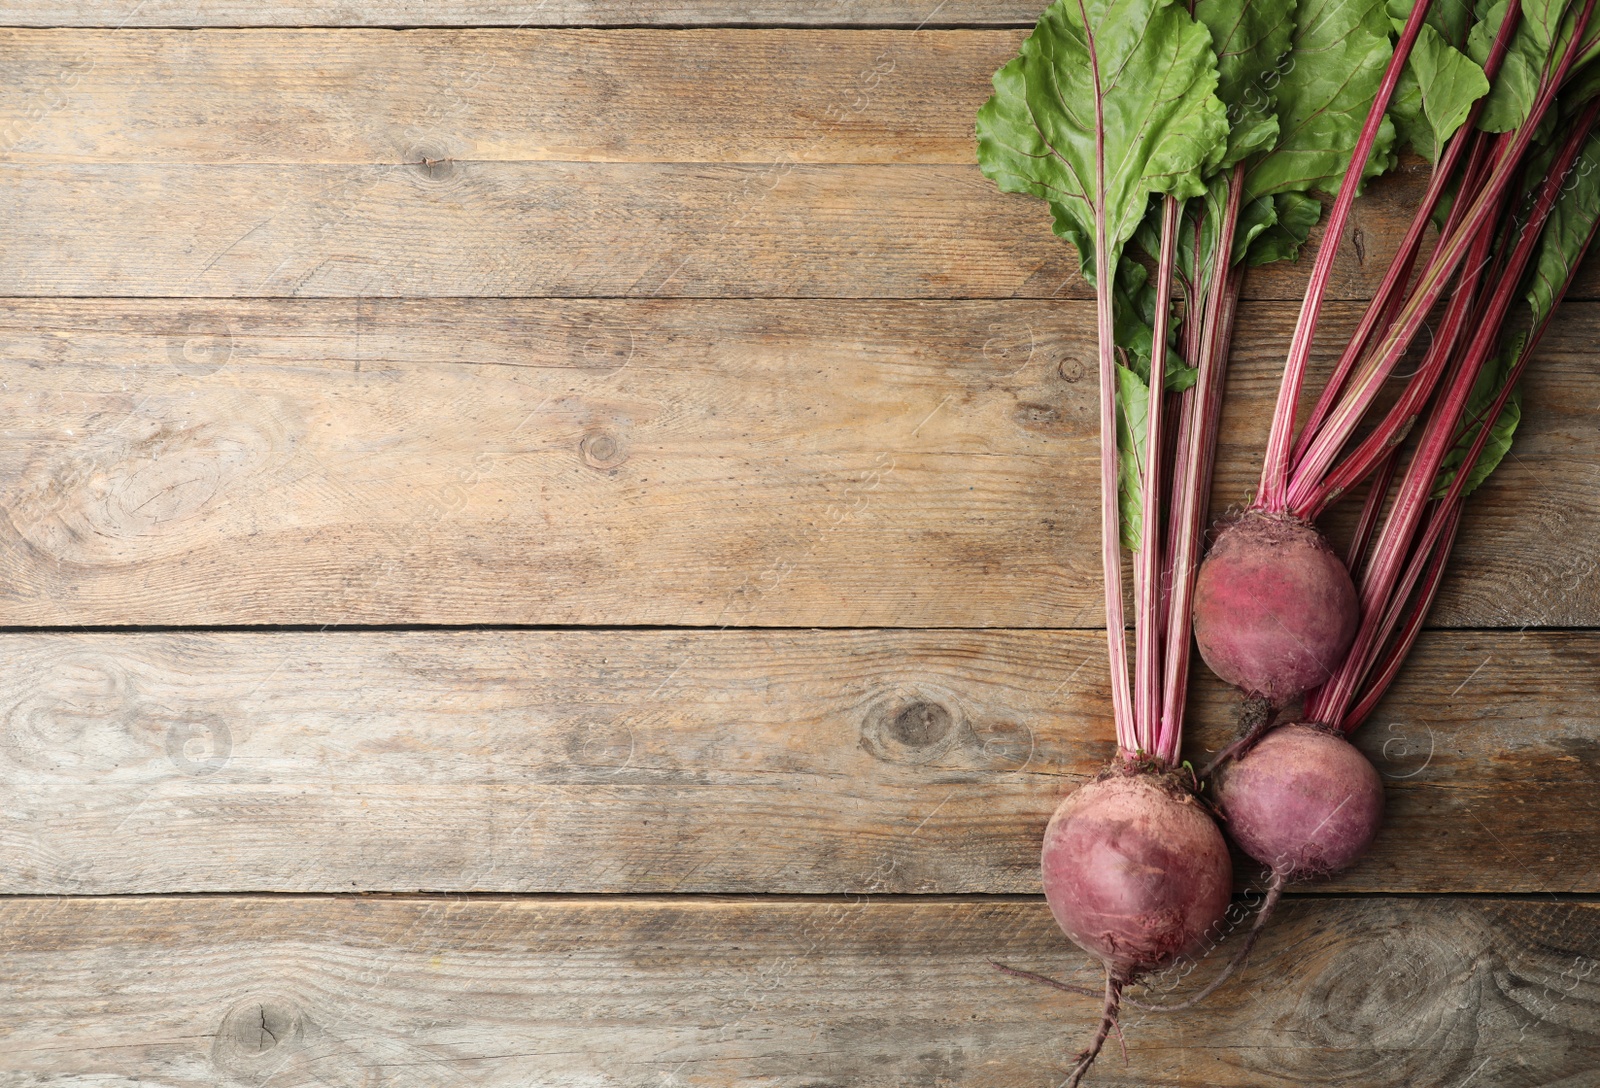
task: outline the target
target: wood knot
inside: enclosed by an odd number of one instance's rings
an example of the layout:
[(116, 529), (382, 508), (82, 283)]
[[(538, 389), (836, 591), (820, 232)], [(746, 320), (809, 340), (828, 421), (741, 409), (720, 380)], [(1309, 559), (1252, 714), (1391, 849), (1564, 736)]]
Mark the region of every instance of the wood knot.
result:
[(303, 1016), (298, 1005), (290, 999), (277, 994), (261, 994), (240, 1001), (227, 1011), (215, 1036), (212, 1051), (213, 1062), (222, 1070), (235, 1076), (264, 1075), (276, 1069), (287, 1054), (299, 1048), (304, 1032)]
[(585, 464), (595, 469), (607, 471), (614, 470), (626, 460), (628, 455), (625, 444), (619, 436), (607, 431), (596, 431), (585, 435), (580, 441), (579, 450), (581, 458)]
[(932, 685), (917, 683), (903, 686), (882, 694), (868, 707), (862, 721), (861, 734), (863, 747), (875, 757), (889, 762), (917, 764), (931, 761), (949, 751), (966, 732), (966, 716), (960, 701), (953, 693)]
[(13, 679), (3, 693), (6, 703), (0, 717), (0, 750), (7, 762), (28, 768), (31, 775), (110, 773), (120, 766), (138, 764), (143, 756), (138, 738), (138, 700), (127, 672), (114, 656), (89, 650), (71, 650), (56, 656), (29, 659), (25, 671), (29, 680)]
[(1487, 1015), (1504, 1015), (1483, 1005), (1494, 986), (1484, 986), (1489, 969), (1490, 936), (1461, 915), (1428, 915), (1373, 905), (1359, 922), (1304, 943), (1296, 951), (1297, 998), (1283, 1006), (1297, 1010), (1293, 1028), (1304, 1047), (1278, 1048), (1258, 1056), (1263, 1072), (1284, 1083), (1419, 1084), (1460, 1084), (1483, 1059), (1459, 1041), (1470, 1040)]
[(1068, 413), (1056, 405), (1037, 402), (1019, 402), (1012, 411), (1013, 422), (1023, 429), (1052, 437), (1065, 437), (1071, 435), (1075, 429), (1070, 425)]
[(953, 720), (949, 711), (939, 704), (919, 700), (908, 704), (894, 715), (889, 724), (889, 731), (899, 743), (911, 748), (925, 748), (940, 742), (948, 736)]
[(97, 562), (146, 554), (151, 546), (140, 541), (167, 539), (175, 524), (206, 515), (225, 501), (239, 499), (241, 489), (260, 486), (259, 479), (292, 456), (299, 434), (287, 424), (278, 402), (219, 390), (218, 396), (165, 404), (151, 403), (119, 423), (58, 444), (41, 445), (19, 475), (8, 512), (20, 536), (42, 554), (68, 561)]
[(462, 168), (460, 163), (444, 146), (434, 143), (422, 143), (413, 146), (404, 153), (403, 160), (417, 179), (431, 185), (451, 184), (461, 179)]
[(1071, 384), (1075, 384), (1083, 380), (1087, 373), (1087, 368), (1081, 359), (1071, 355), (1062, 357), (1057, 366), (1057, 372), (1062, 379)]
[(147, 667), (130, 668), (126, 658), (77, 647), (27, 655), (24, 680), (0, 688), (0, 763), (25, 767), (30, 777), (94, 775), (104, 784), (171, 779), (171, 768), (190, 776), (210, 775), (228, 764), (234, 742), (228, 725), (219, 717), (161, 705), (142, 692), (139, 678), (152, 675)]

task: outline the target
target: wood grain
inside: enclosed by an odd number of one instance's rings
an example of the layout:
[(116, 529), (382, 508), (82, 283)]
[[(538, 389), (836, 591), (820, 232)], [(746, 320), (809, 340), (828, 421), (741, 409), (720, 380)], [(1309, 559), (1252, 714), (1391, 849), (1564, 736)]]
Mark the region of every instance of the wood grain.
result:
[[(1093, 969), (1060, 935), (1041, 901), (324, 899), (294, 899), (14, 900), (0, 904), (0, 942), (10, 966), (0, 983), (8, 1021), (0, 1072), (20, 1083), (348, 1085), (679, 1085), (958, 1084), (993, 1088), (1060, 1083), (1100, 1003), (1002, 976), (986, 962), (996, 957), (1094, 984)], [(1501, 1088), (1589, 1084), (1600, 1057), (1600, 907), (1593, 903), (1349, 899), (1287, 903), (1241, 978), (1190, 1013), (1126, 1017), (1128, 1063), (1105, 1054), (1093, 1083), (1134, 1088), (1203, 1084), (1279, 1088), (1359, 1083), (1367, 1088), (1457, 1088), (1471, 1078)]]
[[(10, 30), (0, 50), (19, 92), (0, 101), (0, 140), (14, 213), (0, 221), (0, 295), (159, 296), (518, 296), (1091, 297), (1041, 201), (999, 194), (973, 164), (972, 119), (994, 70), (1017, 46), (1017, 31), (616, 31), (372, 32), (255, 31), (102, 33)], [(1412, 162), (1357, 205), (1331, 287), (1332, 297), (1367, 297), (1426, 180)], [(1250, 277), (1252, 297), (1299, 299), (1306, 269), (1284, 265)]]
[[(10, 625), (431, 623), (1091, 627), (1100, 623), (1091, 312), (1087, 305), (1037, 302), (439, 301), (13, 300), (0, 309), (0, 495), (0, 621)], [(1448, 626), (1579, 626), (1600, 623), (1600, 576), (1584, 543), (1600, 530), (1600, 480), (1593, 471), (1600, 386), (1587, 356), (1600, 310), (1575, 303), (1563, 310), (1531, 374), (1515, 455), (1473, 502), (1456, 569), (1434, 616)], [(1248, 499), (1294, 313), (1289, 306), (1256, 306), (1242, 314), (1214, 506), (1219, 510)], [(1324, 326), (1335, 336), (1355, 314), (1332, 306)]]
[(5, 0), (0, 3), (0, 26), (145, 27), (315, 26), (319, 27), (592, 26), (688, 26), (707, 25), (896, 26), (1033, 25), (1040, 7), (1034, 0), (758, 0), (736, 3), (731, 0), (668, 0), (643, 4), (617, 0), (333, 0)]
[(1094, 558), (1071, 549), (1093, 531), (1072, 482), (1090, 479), (1085, 433), (1065, 418), (1092, 410), (1062, 333), (1044, 308), (1023, 313), (976, 302), (936, 308), (828, 305), (820, 313), (764, 303), (422, 303), (354, 301), (310, 305), (14, 303), (4, 392), (29, 419), (12, 418), (0, 463), (8, 487), (3, 616), (8, 623), (279, 623), (376, 622), (919, 625), (1069, 624), (1090, 602)]
[(566, 31), (501, 29), (477, 31), (144, 31), (0, 31), (0, 53), (17, 92), (0, 102), (0, 161), (19, 163), (99, 163), (370, 165), (438, 161), (488, 162), (973, 164), (975, 112), (991, 94), (990, 75), (1017, 53), (1021, 31)]
[[(0, 778), (7, 800), (0, 814), (0, 892), (37, 894), (254, 891), (731, 892), (1036, 892), (1042, 826), (1060, 799), (1112, 757), (1102, 638), (1087, 632), (644, 632), (640, 631), (13, 635), (1, 637)], [(1600, 634), (1436, 634), (1423, 639), (1397, 690), (1359, 739), (1388, 782), (1389, 819), (1372, 855), (1319, 891), (1600, 892), (1599, 725), (1591, 694), (1600, 686)], [(1229, 738), (1237, 699), (1208, 677), (1199, 682), (1189, 754), (1198, 763)], [(1255, 866), (1240, 859), (1241, 884), (1255, 878)]]
[[(998, 193), (974, 166), (906, 165), (435, 162), (362, 166), (107, 164), (6, 166), (11, 214), (0, 220), (0, 294), (13, 296), (434, 297), (649, 297), (1032, 298), (1086, 297), (1074, 250), (1052, 235), (1044, 203)], [(1388, 199), (1361, 206), (1351, 229), (1367, 238), (1365, 264), (1349, 254), (1339, 261), (1329, 297), (1366, 297), (1404, 223)], [(1251, 297), (1299, 298), (1305, 269), (1297, 265), (1252, 276)], [(1409, 193), (1411, 178), (1390, 186)], [(1588, 297), (1586, 279), (1573, 297)]]

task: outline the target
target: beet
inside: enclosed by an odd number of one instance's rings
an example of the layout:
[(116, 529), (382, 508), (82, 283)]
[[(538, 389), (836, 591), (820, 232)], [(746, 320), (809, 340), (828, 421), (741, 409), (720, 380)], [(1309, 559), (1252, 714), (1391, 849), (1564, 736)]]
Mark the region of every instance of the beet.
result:
[(1245, 754), (1223, 767), (1218, 777), (1217, 798), (1231, 838), (1251, 857), (1272, 869), (1275, 875), (1289, 881), (1329, 875), (1348, 867), (1370, 847), (1381, 822), (1384, 800), (1382, 781), (1372, 764), (1337, 731), (1314, 725), (1290, 724), (1271, 730)]
[(1105, 961), (1113, 977), (1125, 982), (1142, 972), (1157, 969), (1200, 947), (1209, 931), (1217, 930), (1229, 905), (1233, 874), (1225, 840), (1210, 815), (1191, 794), (1167, 778), (1125, 768), (1115, 768), (1071, 794), (1057, 809), (1045, 832), (1042, 862), (1045, 893), (1055, 919), (1071, 941)]
[(1253, 509), (1221, 530), (1196, 577), (1192, 626), (1200, 654), (1212, 671), (1250, 696), (1259, 696), (1278, 707), (1330, 678), (1356, 635), (1359, 614), (1357, 593), (1347, 569), (1312, 525), (1290, 516)]

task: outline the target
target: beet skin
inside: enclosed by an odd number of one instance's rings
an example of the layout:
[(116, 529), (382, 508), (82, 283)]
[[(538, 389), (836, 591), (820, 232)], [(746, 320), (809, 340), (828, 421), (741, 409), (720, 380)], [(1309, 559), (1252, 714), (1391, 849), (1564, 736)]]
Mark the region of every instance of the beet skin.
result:
[(1212, 671), (1229, 683), (1278, 707), (1327, 680), (1340, 663), (1356, 632), (1359, 615), (1357, 594), (1347, 569), (1313, 526), (1290, 516), (1251, 510), (1219, 533), (1197, 575), (1193, 607), (1193, 627), (1200, 654)]
[(1368, 849), (1381, 823), (1384, 801), (1381, 778), (1370, 762), (1341, 735), (1321, 727), (1293, 724), (1272, 729), (1242, 757), (1224, 766), (1218, 779), (1217, 800), (1231, 837), (1246, 853), (1289, 881), (1329, 875), (1349, 866)]
[(1193, 796), (1168, 779), (1119, 766), (1080, 788), (1061, 803), (1046, 829), (1042, 859), (1044, 891), (1056, 921), (1075, 944), (1103, 959), (1114, 976), (1123, 979), (1158, 968), (1202, 945), (1208, 932), (1218, 933), (1231, 895), (1232, 867), (1225, 841), (1212, 818)]

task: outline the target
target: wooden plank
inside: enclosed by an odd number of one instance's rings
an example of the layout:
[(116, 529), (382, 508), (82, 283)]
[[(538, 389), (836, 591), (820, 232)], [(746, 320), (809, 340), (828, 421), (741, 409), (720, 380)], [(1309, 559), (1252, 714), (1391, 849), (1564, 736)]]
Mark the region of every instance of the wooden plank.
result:
[(828, 303), (819, 312), (772, 304), (462, 302), (443, 305), (355, 300), (313, 305), (21, 302), (8, 307), (4, 396), (24, 413), (8, 419), (0, 477), (10, 482), (3, 555), (5, 623), (342, 623), (346, 622), (987, 625), (1092, 622), (1094, 558), (1060, 546), (1090, 537), (1092, 510), (1073, 499), (1073, 482), (1091, 480), (1084, 436), (1067, 431), (1063, 417), (1091, 411), (1077, 370), (1059, 368), (1067, 343), (1044, 307), (1022, 314), (983, 302), (932, 308)]
[[(443, 301), (12, 300), (0, 312), (0, 494), (0, 621), (10, 625), (440, 623), (1085, 627), (1100, 624), (1092, 320), (1088, 305), (1037, 302)], [(1600, 576), (1584, 543), (1600, 531), (1600, 482), (1592, 471), (1597, 380), (1588, 357), (1597, 308), (1571, 303), (1558, 319), (1530, 376), (1515, 456), (1473, 501), (1457, 565), (1435, 617), (1447, 626), (1600, 625)], [(1253, 486), (1293, 307), (1245, 307), (1219, 464), (1216, 509), (1245, 501)], [(1355, 320), (1351, 306), (1330, 307), (1327, 344)]]
[[(986, 961), (1000, 957), (1094, 985), (1093, 967), (1058, 934), (1042, 902), (555, 900), (156, 898), (124, 900), (9, 900), (0, 905), (0, 940), (10, 968), (0, 981), (8, 1022), (0, 1069), (16, 1084), (311, 1085), (766, 1085), (770, 1086), (939, 1084), (978, 1088), (1061, 1083), (1100, 1003), (1001, 976)], [(1457, 1088), (1471, 1080), (1503, 1088), (1591, 1085), (1600, 1054), (1600, 904), (1386, 899), (1287, 902), (1241, 978), (1189, 1013), (1126, 1016), (1127, 1064), (1110, 1047), (1092, 1083), (1143, 1088), (1200, 1084), (1276, 1088), (1359, 1083), (1367, 1088)]]
[[(1034, 893), (1043, 824), (1061, 797), (1112, 757), (1102, 637), (1090, 632), (642, 632), (638, 631), (11, 635), (0, 638), (0, 704), (7, 744), (1, 748), (0, 891), (36, 894), (255, 891)], [(1322, 891), (1600, 892), (1597, 719), (1592, 694), (1600, 685), (1600, 634), (1437, 633), (1424, 638), (1395, 693), (1359, 738), (1389, 783), (1388, 825), (1369, 858)], [(1210, 678), (1199, 681), (1190, 756), (1198, 763), (1228, 740), (1238, 700)], [(1256, 867), (1240, 859), (1241, 883), (1254, 879)]]
[[(975, 166), (460, 162), (357, 166), (119, 164), (6, 166), (12, 213), (0, 221), (0, 296), (433, 297), (642, 297), (1039, 298), (1088, 297), (1072, 249), (1052, 235), (1044, 203), (997, 192)], [(1374, 288), (1406, 220), (1398, 205), (1413, 180), (1401, 177), (1351, 217), (1365, 239), (1365, 264), (1351, 252), (1337, 262), (1330, 298), (1364, 297)], [(1252, 298), (1299, 298), (1306, 267), (1272, 267), (1249, 279)], [(1586, 278), (1573, 297), (1590, 297)]]
[[(996, 67), (1016, 49), (1018, 31), (751, 31), (99, 32), (13, 30), (3, 35), (9, 77), (22, 91), (0, 102), (0, 158), (9, 163), (14, 214), (0, 224), (0, 295), (436, 296), (625, 295), (905, 297), (1091, 297), (1040, 201), (999, 194), (973, 165), (972, 119)], [(1359, 203), (1331, 289), (1335, 298), (1369, 295), (1422, 190), (1422, 167), (1412, 162)], [(1250, 277), (1252, 297), (1299, 298), (1305, 268), (1274, 267)]]
[(974, 163), (974, 113), (991, 94), (990, 75), (1017, 52), (1022, 31), (567, 31), (502, 29), (479, 31), (144, 31), (0, 31), (0, 54), (16, 91), (0, 104), (0, 161), (21, 163), (384, 164), (445, 160), (468, 162), (749, 163)]
[(670, 0), (641, 4), (618, 0), (339, 0), (320, 0), (3, 0), (0, 4), (0, 26), (52, 27), (350, 27), (727, 26), (750, 25), (809, 26), (1032, 26), (1040, 6), (1033, 0), (864, 0)]

